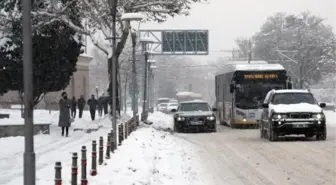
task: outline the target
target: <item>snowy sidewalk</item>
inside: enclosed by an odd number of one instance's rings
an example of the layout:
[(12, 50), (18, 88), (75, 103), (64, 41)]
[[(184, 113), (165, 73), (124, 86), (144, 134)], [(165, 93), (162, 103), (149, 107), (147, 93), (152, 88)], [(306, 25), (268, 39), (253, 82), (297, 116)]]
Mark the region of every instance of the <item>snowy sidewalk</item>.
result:
[[(97, 139), (101, 136), (105, 136), (110, 130), (111, 121), (107, 117), (103, 118), (99, 118), (94, 121), (90, 121), (89, 111), (83, 111), (83, 119), (76, 119), (69, 131), (69, 137), (62, 137), (60, 133), (60, 128), (57, 126), (58, 122), (58, 113), (53, 111), (50, 115), (44, 110), (33, 111), (35, 115), (40, 114), (44, 119), (48, 119), (52, 122), (50, 135), (37, 135), (34, 137), (36, 158), (36, 172), (37, 184), (44, 185), (49, 184), (53, 184), (54, 178), (54, 167), (55, 161), (71, 161), (71, 152), (80, 152), (81, 146), (85, 145), (89, 148), (91, 145), (92, 140)], [(24, 141), (24, 137), (7, 137), (5, 138), (0, 138), (0, 146), (1, 150), (0, 155), (0, 169), (3, 169), (0, 178), (0, 185), (18, 185), (23, 183), (23, 161)], [(73, 128), (76, 127), (86, 128), (97, 127), (97, 125), (104, 126), (97, 131), (89, 134), (80, 131), (78, 132), (73, 132)]]

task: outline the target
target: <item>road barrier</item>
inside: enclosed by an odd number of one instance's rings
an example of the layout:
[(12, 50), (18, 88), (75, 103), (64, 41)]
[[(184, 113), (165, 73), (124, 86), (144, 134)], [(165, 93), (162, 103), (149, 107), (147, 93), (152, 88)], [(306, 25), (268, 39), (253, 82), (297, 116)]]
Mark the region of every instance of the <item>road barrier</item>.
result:
[[(107, 139), (104, 144), (104, 140), (103, 136), (99, 137), (98, 154), (98, 164), (103, 166), (104, 162), (104, 146), (106, 146), (106, 150), (105, 159), (107, 160), (111, 158), (111, 153), (114, 153), (117, 142), (113, 140), (113, 129), (111, 132), (107, 134)], [(119, 145), (122, 145), (122, 141), (128, 137), (137, 127), (139, 119), (137, 115), (137, 117), (131, 119), (124, 123), (118, 124), (118, 135)], [(87, 161), (88, 163), (87, 154), (87, 150), (86, 146), (81, 146), (81, 161), (80, 165), (81, 169), (81, 181), (80, 185), (88, 185), (87, 172)], [(71, 185), (77, 185), (78, 183), (78, 153), (72, 153), (71, 160), (72, 158), (71, 173)], [(95, 139), (92, 142), (91, 165), (90, 175), (95, 177), (98, 173), (97, 164), (97, 143)], [(55, 163), (55, 185), (62, 185), (62, 165), (59, 161)]]

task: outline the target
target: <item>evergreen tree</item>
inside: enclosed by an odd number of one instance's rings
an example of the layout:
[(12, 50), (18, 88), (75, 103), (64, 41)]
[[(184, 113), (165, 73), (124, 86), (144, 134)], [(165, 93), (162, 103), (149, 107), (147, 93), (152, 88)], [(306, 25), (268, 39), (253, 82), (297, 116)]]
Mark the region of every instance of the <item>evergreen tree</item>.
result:
[[(33, 16), (32, 20), (33, 26), (33, 45), (32, 49), (33, 53), (33, 70), (34, 104), (36, 105), (47, 92), (59, 91), (67, 87), (72, 76), (75, 71), (78, 58), (81, 52), (82, 43), (81, 42), (81, 36), (63, 22), (56, 19), (47, 21), (40, 17)], [(23, 93), (23, 64), (22, 57), (23, 53), (22, 36), (22, 31), (21, 16), (20, 18), (11, 20), (10, 27), (10, 31), (8, 35), (8, 41), (5, 47), (0, 48), (0, 58), (7, 62), (6, 70), (0, 71), (0, 77), (4, 76), (5, 78), (0, 78), (0, 84), (3, 84), (4, 89), (15, 90)], [(70, 4), (70, 7), (64, 13), (73, 23), (80, 27), (80, 21), (81, 22), (76, 2)], [(35, 0), (33, 3), (33, 10), (37, 11), (42, 7), (48, 6), (48, 1), (41, 1)], [(0, 11), (5, 9), (9, 12), (14, 10), (16, 6), (21, 6), (17, 3), (9, 3), (2, 6), (2, 8), (0, 3)]]

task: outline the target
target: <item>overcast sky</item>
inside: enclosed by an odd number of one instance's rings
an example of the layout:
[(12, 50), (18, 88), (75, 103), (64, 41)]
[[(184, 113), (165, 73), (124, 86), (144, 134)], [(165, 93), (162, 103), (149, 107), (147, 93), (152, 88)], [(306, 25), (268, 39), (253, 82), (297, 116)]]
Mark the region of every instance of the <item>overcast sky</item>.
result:
[(213, 58), (224, 54), (217, 51), (224, 49), (231, 49), (236, 46), (234, 41), (238, 36), (248, 37), (259, 31), (260, 27), (265, 21), (267, 17), (272, 15), (276, 12), (282, 12), (298, 14), (301, 12), (308, 10), (313, 14), (318, 15), (326, 19), (325, 23), (332, 25), (335, 33), (336, 21), (336, 0), (210, 0), (210, 2), (206, 4), (197, 4), (193, 5), (189, 16), (181, 16), (170, 19), (166, 22), (161, 24), (155, 23), (147, 23), (141, 25), (141, 29), (209, 29), (209, 34), (210, 54)]
[(200, 60), (214, 60), (220, 56), (225, 56), (230, 55), (227, 53), (219, 52), (219, 50), (236, 48), (234, 40), (238, 37), (249, 37), (258, 32), (261, 26), (265, 21), (267, 17), (273, 15), (277, 12), (282, 12), (298, 14), (301, 12), (309, 10), (313, 14), (318, 15), (326, 19), (325, 23), (333, 26), (335, 34), (336, 20), (336, 0), (209, 0), (209, 3), (204, 4), (193, 4), (189, 17), (181, 16), (170, 19), (166, 22), (161, 24), (155, 23), (146, 23), (141, 25), (141, 29), (209, 29), (209, 36), (210, 56), (204, 57), (197, 56)]

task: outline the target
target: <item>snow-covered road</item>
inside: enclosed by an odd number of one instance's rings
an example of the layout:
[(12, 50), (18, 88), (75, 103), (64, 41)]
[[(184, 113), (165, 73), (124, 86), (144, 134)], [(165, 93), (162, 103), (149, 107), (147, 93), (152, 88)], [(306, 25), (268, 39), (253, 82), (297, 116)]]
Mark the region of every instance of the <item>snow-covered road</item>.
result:
[[(334, 185), (336, 172), (335, 167), (336, 114), (332, 112), (326, 112), (328, 123), (328, 136), (327, 141), (318, 141), (312, 140), (306, 141), (298, 140), (271, 142), (259, 139), (259, 129), (233, 129), (219, 125), (217, 133), (191, 133), (187, 134), (171, 132), (173, 124), (173, 120), (171, 115), (156, 112), (148, 117), (153, 122), (153, 126), (142, 125), (128, 137), (106, 163), (107, 165), (98, 166), (98, 176), (88, 176), (89, 184), (96, 185), (117, 185), (121, 184), (128, 185), (231, 185)], [(37, 165), (37, 185), (53, 184), (55, 161), (62, 161), (63, 171), (62, 176), (64, 184), (70, 184), (71, 152), (79, 152), (82, 145), (87, 145), (89, 154), (91, 152), (90, 141), (105, 135), (109, 130), (109, 126), (104, 127), (97, 132), (86, 134), (82, 132), (73, 132), (69, 138), (60, 137), (58, 128), (53, 125), (51, 135), (35, 135)], [(1, 170), (0, 185), (17, 185), (22, 184), (22, 167), (23, 137), (13, 137), (11, 138), (0, 138), (0, 146), (1, 150), (0, 157), (0, 169), (7, 169)], [(78, 124), (86, 124), (92, 122), (85, 119)], [(105, 120), (100, 120), (100, 124), (104, 124)], [(107, 118), (106, 124), (110, 124)]]

